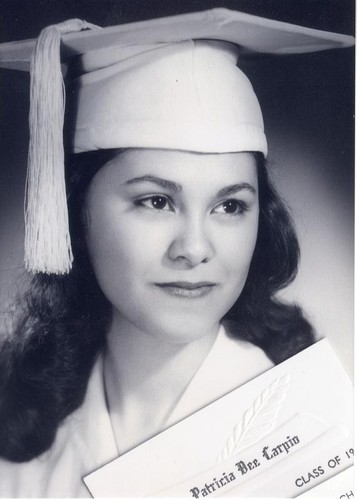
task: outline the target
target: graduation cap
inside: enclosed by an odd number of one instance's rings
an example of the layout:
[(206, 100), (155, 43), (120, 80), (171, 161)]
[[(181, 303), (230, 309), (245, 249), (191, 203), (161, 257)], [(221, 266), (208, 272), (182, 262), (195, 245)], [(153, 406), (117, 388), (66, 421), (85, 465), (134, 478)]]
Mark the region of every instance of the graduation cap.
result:
[[(267, 146), (260, 106), (249, 80), (237, 66), (238, 56), (259, 53), (280, 55), (303, 53), (351, 46), (355, 42), (352, 37), (302, 27), (225, 9), (220, 8), (202, 12), (179, 15), (105, 28), (101, 28), (80, 20), (70, 20), (44, 29), (37, 41), (31, 40), (0, 44), (0, 67), (31, 71), (30, 108), (30, 131), (25, 218), (25, 261), (27, 269), (33, 272), (64, 274), (70, 271), (73, 259), (69, 231), (64, 172), (63, 127), (66, 101), (74, 116), (69, 147), (75, 153), (100, 149), (139, 147), (186, 150), (204, 153), (219, 153), (257, 151), (267, 154)], [(63, 76), (66, 72), (71, 76), (65, 95)]]

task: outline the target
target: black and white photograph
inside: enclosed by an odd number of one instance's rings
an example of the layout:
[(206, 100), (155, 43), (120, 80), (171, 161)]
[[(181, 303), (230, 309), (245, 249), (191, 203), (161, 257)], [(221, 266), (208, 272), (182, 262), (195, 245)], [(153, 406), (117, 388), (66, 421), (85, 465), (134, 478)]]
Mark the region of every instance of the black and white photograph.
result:
[(313, 497), (350, 498), (353, 494), (354, 242), (354, 64), (355, 8), (353, 0), (195, 0), (0, 0), (0, 498), (158, 497)]

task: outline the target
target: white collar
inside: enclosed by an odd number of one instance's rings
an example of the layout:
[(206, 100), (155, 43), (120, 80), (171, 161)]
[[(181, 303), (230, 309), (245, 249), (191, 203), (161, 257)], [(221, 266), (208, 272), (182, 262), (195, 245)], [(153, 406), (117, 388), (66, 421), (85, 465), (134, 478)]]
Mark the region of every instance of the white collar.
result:
[(263, 351), (249, 342), (229, 336), (225, 328), (221, 325), (216, 339), (210, 351), (187, 387), (167, 422), (168, 427), (199, 410), (274, 366)]

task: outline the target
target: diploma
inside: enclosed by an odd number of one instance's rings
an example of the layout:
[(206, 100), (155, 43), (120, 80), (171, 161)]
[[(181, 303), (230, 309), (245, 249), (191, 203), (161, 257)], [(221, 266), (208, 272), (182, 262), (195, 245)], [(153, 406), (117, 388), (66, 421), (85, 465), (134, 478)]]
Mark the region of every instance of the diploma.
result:
[(195, 498), (232, 496), (257, 497), (269, 496), (296, 497), (334, 480), (338, 490), (352, 490), (347, 472), (353, 463), (353, 399), (351, 382), (327, 341), (322, 340), (312, 346), (247, 383), (86, 477), (85, 482), (93, 497), (117, 496), (132, 497), (162, 496)]

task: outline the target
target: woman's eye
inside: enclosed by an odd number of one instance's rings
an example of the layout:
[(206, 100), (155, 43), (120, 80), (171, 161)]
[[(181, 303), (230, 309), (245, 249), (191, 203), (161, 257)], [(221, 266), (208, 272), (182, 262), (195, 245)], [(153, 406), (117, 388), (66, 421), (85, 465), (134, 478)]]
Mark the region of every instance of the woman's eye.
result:
[(158, 210), (163, 211), (172, 211), (173, 209), (172, 205), (168, 198), (164, 196), (160, 195), (154, 195), (156, 196), (151, 196), (144, 199), (138, 200), (136, 200), (135, 204), (146, 207), (146, 208)]
[(214, 208), (213, 213), (216, 213), (232, 215), (238, 215), (242, 214), (248, 210), (247, 206), (243, 201), (239, 201), (234, 199), (230, 199), (221, 203), (217, 206)]

